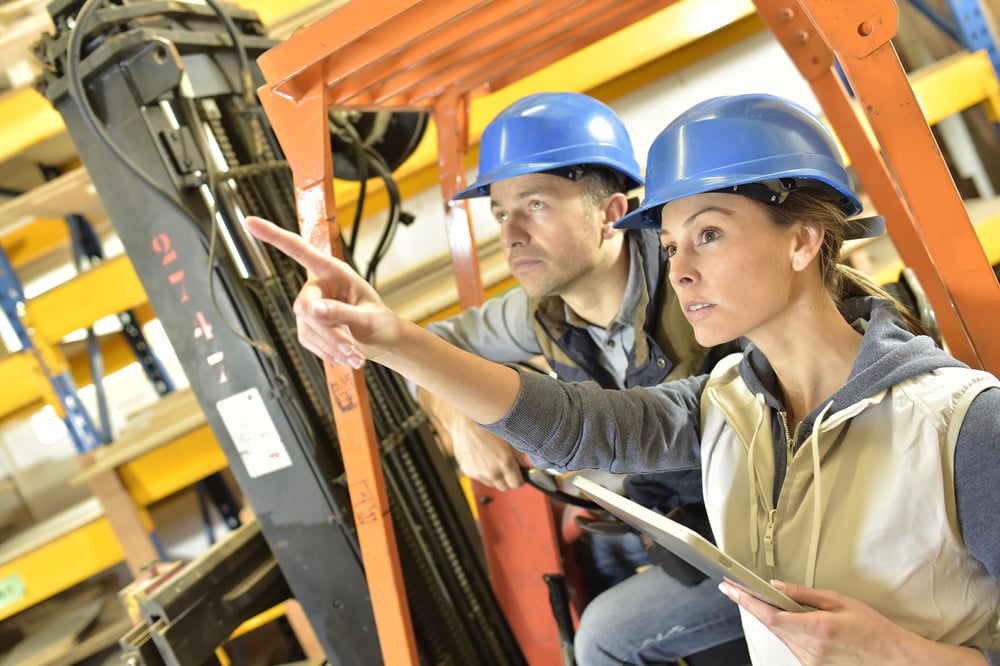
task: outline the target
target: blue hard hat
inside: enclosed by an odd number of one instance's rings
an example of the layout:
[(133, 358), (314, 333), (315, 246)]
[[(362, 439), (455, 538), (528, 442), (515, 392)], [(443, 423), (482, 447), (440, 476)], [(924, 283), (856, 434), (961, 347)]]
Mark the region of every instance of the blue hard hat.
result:
[(746, 94), (713, 98), (696, 105), (677, 117), (654, 140), (648, 153), (646, 191), (640, 207), (617, 222), (614, 227), (626, 229), (660, 228), (660, 210), (664, 204), (687, 196), (725, 190), (767, 200), (771, 193), (778, 202), (781, 192), (805, 186), (828, 190), (839, 196), (844, 215), (851, 216), (861, 213), (862, 205), (851, 184), (837, 145), (832, 135), (822, 122), (806, 109), (788, 100), (767, 94)]
[(626, 190), (643, 185), (640, 170), (625, 126), (610, 107), (587, 95), (571, 92), (531, 94), (505, 108), (485, 129), (480, 140), (479, 172), (475, 182), (454, 196), (455, 200), (489, 195), (490, 184), (520, 175), (556, 170), (566, 167), (586, 165), (604, 167), (619, 173), (626, 178)]

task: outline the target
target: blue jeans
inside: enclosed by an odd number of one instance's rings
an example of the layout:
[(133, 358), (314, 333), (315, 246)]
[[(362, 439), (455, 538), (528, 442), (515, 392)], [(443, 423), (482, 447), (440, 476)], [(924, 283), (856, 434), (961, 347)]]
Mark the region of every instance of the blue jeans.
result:
[(685, 586), (654, 565), (638, 573), (594, 598), (584, 609), (575, 638), (574, 647), (578, 666), (662, 665), (743, 636), (738, 606), (719, 591), (717, 580), (707, 579), (694, 586)]
[(637, 533), (630, 532), (612, 535), (583, 532), (576, 542), (576, 554), (589, 586), (589, 593), (595, 596), (634, 575), (639, 567), (650, 564), (646, 549)]

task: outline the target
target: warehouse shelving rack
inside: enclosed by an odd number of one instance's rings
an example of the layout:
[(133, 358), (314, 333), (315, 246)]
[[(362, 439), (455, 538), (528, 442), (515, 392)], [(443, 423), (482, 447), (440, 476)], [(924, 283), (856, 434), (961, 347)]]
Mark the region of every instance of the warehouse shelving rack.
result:
[[(78, 451), (95, 462), (73, 481), (90, 483), (106, 506), (96, 499), (70, 509), (7, 539), (0, 548), (0, 620), (6, 619), (124, 561), (134, 575), (160, 554), (148, 535), (152, 526), (146, 508), (229, 467), (196, 401), (192, 404), (187, 393), (170, 399), (189, 408), (185, 427), (151, 432), (139, 425), (126, 429), (104, 456), (94, 456), (93, 451), (105, 439), (76, 395), (76, 387), (93, 383), (87, 356), (76, 346), (61, 344), (66, 336), (107, 316), (127, 313), (136, 330), (156, 318), (128, 257), (121, 255), (101, 261), (68, 281), (32, 299), (25, 299), (17, 271), (24, 265), (55, 254), (72, 242), (67, 221), (77, 217), (103, 231), (107, 228), (106, 215), (85, 169), (60, 146), (69, 140), (61, 115), (35, 89), (24, 87), (0, 95), (0, 164), (35, 152), (65, 159), (66, 172), (0, 205), (0, 287), (7, 296), (5, 312), (22, 343), (21, 351), (0, 356), (0, 424), (11, 424), (51, 404), (64, 417)], [(100, 349), (107, 375), (137, 360), (147, 369), (156, 365), (143, 343), (124, 335), (102, 336)], [(276, 25), (337, 6), (338, 1), (288, 0), (280, 3), (248, 0), (240, 4), (255, 9), (267, 25)]]
[[(90, 327), (103, 317), (125, 313), (137, 328), (154, 317), (135, 272), (124, 254), (96, 263), (88, 270), (34, 298), (26, 299), (18, 275), (18, 268), (71, 242), (66, 217), (86, 215), (87, 219), (101, 220), (103, 212), (83, 169), (78, 167), (0, 206), (0, 280), (5, 298), (5, 312), (21, 344), (21, 349), (0, 358), (0, 373), (5, 389), (0, 397), (0, 422), (11, 423), (52, 404), (65, 420), (78, 452), (91, 457), (104, 440), (76, 393), (76, 387), (93, 382), (85, 353), (67, 354), (61, 342), (72, 332)], [(226, 468), (226, 462), (208, 426), (201, 423), (140, 457), (126, 461), (92, 485), (106, 504), (94, 500), (70, 509), (6, 540), (0, 550), (0, 621), (125, 561), (133, 574), (160, 555), (149, 536), (150, 522), (144, 508)], [(61, 119), (35, 91), (25, 89), (0, 100), (0, 116), (14, 119), (5, 129), (18, 139), (3, 144), (1, 163), (65, 132)], [(110, 373), (137, 359), (145, 368), (157, 364), (145, 342), (134, 335), (116, 335), (101, 342), (106, 371)]]

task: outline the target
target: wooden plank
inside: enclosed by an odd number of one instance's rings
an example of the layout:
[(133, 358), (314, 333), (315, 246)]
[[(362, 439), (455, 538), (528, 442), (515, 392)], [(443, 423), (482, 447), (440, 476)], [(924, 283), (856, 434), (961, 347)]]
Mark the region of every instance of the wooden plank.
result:
[(0, 551), (0, 566), (7, 564), (34, 550), (103, 516), (103, 510), (96, 497), (76, 505), (46, 520), (42, 521), (4, 541)]
[(104, 605), (104, 598), (97, 598), (66, 612), (50, 615), (48, 622), (42, 624), (16, 645), (0, 662), (0, 666), (46, 666), (50, 661), (63, 655), (72, 649), (79, 635), (94, 622)]
[(116, 646), (119, 638), (129, 631), (132, 625), (117, 595), (109, 595), (105, 600), (105, 605), (94, 624), (81, 635), (74, 646), (64, 654), (48, 661), (44, 666), (73, 666), (81, 663), (85, 659), (101, 652), (110, 647)]
[[(132, 575), (137, 576), (145, 567), (158, 560), (159, 556), (139, 509), (125, 488), (116, 470), (108, 469), (90, 477), (88, 481), (91, 490), (100, 502), (124, 553), (126, 562)], [(93, 452), (87, 452), (81, 456), (86, 464), (93, 458)]]
[(30, 223), (37, 218), (62, 218), (72, 214), (82, 215), (92, 220), (106, 219), (107, 215), (89, 175), (83, 167), (79, 167), (39, 186), (7, 202), (0, 206), (0, 235), (8, 234)]
[(205, 424), (206, 420), (203, 412), (192, 391), (187, 389), (166, 395), (144, 411), (130, 417), (127, 424), (115, 442), (96, 451), (91, 463), (82, 471), (70, 480), (71, 485), (85, 482), (109, 470), (114, 469), (140, 457), (149, 452), (167, 444)]

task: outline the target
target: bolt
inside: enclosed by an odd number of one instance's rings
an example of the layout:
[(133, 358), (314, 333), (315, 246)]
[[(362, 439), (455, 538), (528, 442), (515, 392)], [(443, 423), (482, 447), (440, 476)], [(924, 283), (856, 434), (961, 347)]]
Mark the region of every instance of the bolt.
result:
[(794, 35), (794, 40), (797, 44), (802, 45), (806, 44), (809, 40), (810, 36), (808, 32), (804, 30), (799, 30)]
[(795, 16), (795, 12), (791, 7), (787, 7), (780, 10), (779, 15), (779, 19), (783, 22), (788, 22), (792, 20)]
[(857, 29), (858, 34), (863, 37), (866, 37), (872, 34), (874, 30), (874, 26), (869, 22), (865, 21), (860, 24)]

